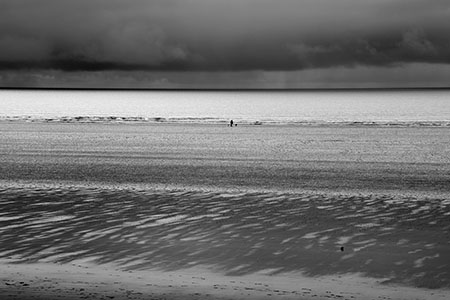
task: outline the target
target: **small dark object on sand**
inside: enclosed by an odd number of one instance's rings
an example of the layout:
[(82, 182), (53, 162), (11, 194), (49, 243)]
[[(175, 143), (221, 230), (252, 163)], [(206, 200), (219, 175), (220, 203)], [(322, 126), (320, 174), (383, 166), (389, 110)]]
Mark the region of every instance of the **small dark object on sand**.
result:
[(339, 249), (342, 251), (344, 251), (344, 247), (343, 246)]

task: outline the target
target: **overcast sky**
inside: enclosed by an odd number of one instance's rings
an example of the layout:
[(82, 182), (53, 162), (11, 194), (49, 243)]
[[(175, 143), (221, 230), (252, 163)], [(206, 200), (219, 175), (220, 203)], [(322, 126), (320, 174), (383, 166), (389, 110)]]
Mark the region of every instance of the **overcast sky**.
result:
[(119, 87), (170, 87), (197, 88), (220, 87), (233, 88), (278, 87), (374, 87), (449, 86), (450, 67), (450, 1), (444, 0), (210, 0), (0, 0), (0, 86)]

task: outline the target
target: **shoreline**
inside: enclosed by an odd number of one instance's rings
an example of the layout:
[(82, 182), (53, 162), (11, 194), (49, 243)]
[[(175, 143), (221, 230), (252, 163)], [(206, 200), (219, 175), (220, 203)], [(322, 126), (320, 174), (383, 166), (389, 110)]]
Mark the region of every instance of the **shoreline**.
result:
[(242, 194), (243, 193), (255, 193), (281, 195), (311, 195), (337, 197), (337, 196), (348, 197), (360, 196), (367, 197), (406, 199), (412, 201), (435, 199), (450, 199), (450, 192), (421, 191), (377, 190), (360, 190), (346, 190), (306, 189), (302, 188), (294, 189), (272, 188), (242, 187), (243, 188), (234, 187), (197, 185), (165, 184), (123, 182), (119, 183), (95, 181), (45, 180), (10, 180), (0, 179), (0, 189), (67, 189), (71, 190), (82, 189), (120, 191), (149, 192), (190, 192)]
[[(154, 125), (183, 126), (229, 126), (229, 119), (211, 118), (181, 117), (136, 117), (114, 116), (83, 116), (67, 117), (69, 116), (55, 117), (21, 116), (0, 116), (0, 124), (5, 123), (23, 123), (46, 124), (78, 124), (121, 125), (133, 125), (150, 126)], [(265, 127), (269, 126), (284, 127), (323, 128), (450, 128), (450, 120), (436, 120), (432, 121), (426, 120), (396, 121), (362, 121), (358, 120), (352, 121), (318, 121), (314, 120), (296, 121), (253, 120), (242, 120), (236, 119), (234, 124), (244, 127)]]

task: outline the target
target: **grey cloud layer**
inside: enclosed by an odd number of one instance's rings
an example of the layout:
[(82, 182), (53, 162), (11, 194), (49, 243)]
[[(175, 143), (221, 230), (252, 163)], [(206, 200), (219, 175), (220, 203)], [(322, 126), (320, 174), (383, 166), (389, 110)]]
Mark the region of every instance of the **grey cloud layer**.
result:
[(122, 1), (116, 0), (0, 0), (0, 69), (108, 70), (299, 70), (309, 68), (366, 65), (394, 65), (413, 62), (436, 63), (450, 63), (450, 3), (446, 0), (280, 0), (276, 1), (268, 0), (159, 0), (155, 1), (135, 0)]

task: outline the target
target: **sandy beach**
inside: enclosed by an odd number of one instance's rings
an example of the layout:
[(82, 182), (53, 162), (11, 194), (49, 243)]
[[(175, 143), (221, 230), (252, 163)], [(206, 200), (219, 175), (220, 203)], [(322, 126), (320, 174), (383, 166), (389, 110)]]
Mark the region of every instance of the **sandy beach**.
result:
[(447, 299), (450, 295), (450, 168), (449, 128), (416, 127), (324, 126), (313, 127), (291, 126), (240, 126), (233, 128), (220, 125), (174, 124), (119, 124), (3, 122), (0, 125), (0, 299), (407, 299)]

